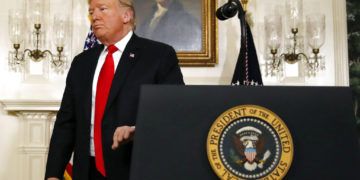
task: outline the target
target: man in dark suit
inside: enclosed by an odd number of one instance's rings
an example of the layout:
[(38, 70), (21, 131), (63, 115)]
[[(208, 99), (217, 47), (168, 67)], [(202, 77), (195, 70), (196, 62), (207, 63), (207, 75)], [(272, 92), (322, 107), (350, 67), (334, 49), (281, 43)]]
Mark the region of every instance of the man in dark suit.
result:
[(58, 113), (50, 144), (45, 179), (61, 179), (66, 165), (74, 150), (73, 169), (73, 180), (79, 180), (95, 179), (122, 180), (129, 179), (129, 171), (132, 145), (131, 141), (135, 131), (135, 122), (141, 84), (184, 84), (175, 51), (171, 46), (138, 37), (133, 33), (134, 25), (134, 8), (131, 0), (90, 0), (89, 12), (91, 19), (93, 31), (102, 44), (80, 54), (75, 57), (70, 68), (66, 81), (66, 85), (60, 109)]
[[(185, 9), (181, 2), (177, 0), (156, 0), (156, 4), (151, 11), (150, 15), (144, 16), (146, 17), (143, 23), (142, 22), (136, 31), (141, 36), (172, 45), (177, 51), (200, 51), (202, 46), (201, 41), (201, 25), (199, 21)], [(192, 3), (197, 3), (196, 1)]]

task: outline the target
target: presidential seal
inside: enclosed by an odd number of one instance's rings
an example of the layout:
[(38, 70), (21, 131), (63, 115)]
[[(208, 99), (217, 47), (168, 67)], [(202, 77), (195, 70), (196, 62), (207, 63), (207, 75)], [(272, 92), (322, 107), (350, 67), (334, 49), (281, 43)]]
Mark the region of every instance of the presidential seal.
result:
[(207, 155), (212, 168), (219, 178), (228, 180), (247, 179), (260, 179), (269, 180), (282, 179), (288, 171), (292, 162), (294, 149), (291, 135), (285, 123), (274, 113), (266, 108), (254, 105), (242, 105), (230, 109), (220, 115), (212, 125), (207, 138)]

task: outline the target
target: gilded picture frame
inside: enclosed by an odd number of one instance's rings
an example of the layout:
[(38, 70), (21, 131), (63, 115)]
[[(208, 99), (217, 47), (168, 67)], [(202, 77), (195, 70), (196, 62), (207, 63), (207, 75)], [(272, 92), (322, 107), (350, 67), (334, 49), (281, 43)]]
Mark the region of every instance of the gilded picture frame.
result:
[[(217, 22), (215, 18), (215, 11), (217, 0), (135, 0), (134, 4), (136, 12), (136, 28), (135, 33), (140, 36), (171, 45), (175, 48), (181, 66), (190, 67), (204, 67), (215, 66), (218, 62), (218, 43), (217, 36), (218, 30)], [(169, 4), (165, 10), (160, 6), (160, 1), (168, 1), (170, 5)]]

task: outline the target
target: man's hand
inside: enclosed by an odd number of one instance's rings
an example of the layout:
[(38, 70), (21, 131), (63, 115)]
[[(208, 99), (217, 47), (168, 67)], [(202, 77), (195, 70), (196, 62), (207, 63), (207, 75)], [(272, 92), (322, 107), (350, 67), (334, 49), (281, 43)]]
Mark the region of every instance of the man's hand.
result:
[(120, 144), (124, 142), (132, 139), (134, 135), (135, 131), (135, 126), (121, 126), (116, 129), (114, 133), (113, 140), (112, 149), (114, 150), (118, 148)]
[(51, 177), (49, 178), (46, 179), (48, 180), (61, 180), (59, 178)]

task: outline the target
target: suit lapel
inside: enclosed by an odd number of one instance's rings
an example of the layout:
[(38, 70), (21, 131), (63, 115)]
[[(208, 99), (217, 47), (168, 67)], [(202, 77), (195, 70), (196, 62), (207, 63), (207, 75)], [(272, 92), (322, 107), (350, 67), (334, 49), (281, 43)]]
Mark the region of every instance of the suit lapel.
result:
[(121, 56), (120, 61), (117, 67), (112, 84), (110, 91), (110, 95), (109, 95), (105, 111), (104, 114), (107, 111), (115, 99), (124, 83), (125, 83), (128, 76), (132, 69), (136, 63), (139, 55), (139, 49), (137, 45), (138, 44), (137, 42), (139, 38), (134, 34), (133, 35), (128, 43)]

